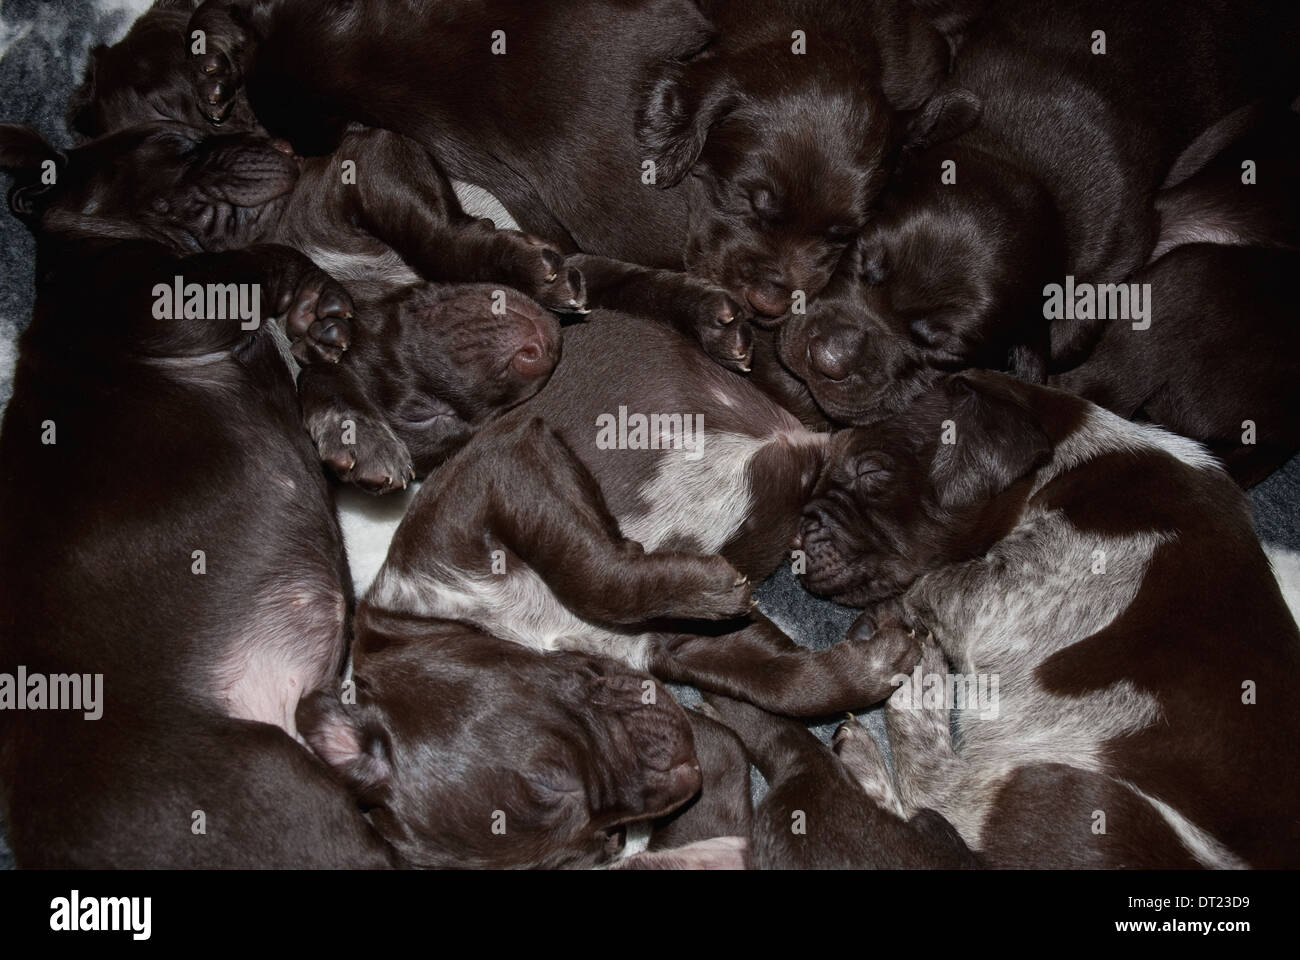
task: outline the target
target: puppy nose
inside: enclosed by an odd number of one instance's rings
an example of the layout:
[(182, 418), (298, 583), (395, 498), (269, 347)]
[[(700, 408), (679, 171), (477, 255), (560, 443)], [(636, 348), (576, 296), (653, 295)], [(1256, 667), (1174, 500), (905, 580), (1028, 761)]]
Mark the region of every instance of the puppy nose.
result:
[(746, 288), (744, 292), (746, 300), (755, 311), (768, 317), (777, 317), (786, 313), (790, 306), (791, 300), (791, 293), (786, 287), (773, 283), (763, 283)]
[(808, 356), (810, 367), (818, 374), (830, 381), (837, 382), (846, 379), (851, 371), (852, 353), (850, 345), (845, 337), (818, 332), (810, 339), (808, 347)]

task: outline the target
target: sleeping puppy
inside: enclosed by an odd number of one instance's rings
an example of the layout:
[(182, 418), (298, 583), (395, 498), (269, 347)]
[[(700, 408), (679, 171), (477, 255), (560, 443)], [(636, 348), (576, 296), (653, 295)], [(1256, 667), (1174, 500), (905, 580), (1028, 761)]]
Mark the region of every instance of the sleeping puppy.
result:
[[(409, 864), (422, 867), (520, 868), (590, 867), (609, 863), (623, 851), (629, 824), (668, 814), (700, 791), (701, 775), (687, 718), (672, 696), (647, 676), (601, 658), (566, 652), (542, 653), (451, 621), (411, 619), (363, 607), (355, 620), (353, 705), (344, 704), (336, 692), (320, 691), (303, 701), (298, 717), (306, 740), (355, 793), (371, 822)], [(484, 714), (484, 704), (509, 704), (509, 710)]]
[[(718, 362), (741, 371), (751, 366), (751, 331), (740, 321), (741, 308), (717, 286), (681, 273), (588, 256), (565, 259), (555, 248), (512, 230), (492, 230), (490, 223), (465, 216), (442, 167), (420, 146), (392, 132), (349, 125), (322, 155), (302, 161), (301, 185), (285, 216), (294, 223), (276, 222), (277, 241), (298, 246), (347, 282), (364, 309), (398, 283), (413, 282), (418, 275), (439, 282), (503, 281), (558, 312), (583, 313), (587, 302), (626, 310), (671, 325), (697, 340)], [(194, 93), (187, 66), (188, 20), (199, 5), (197, 0), (159, 0), (114, 46), (93, 49), (84, 80), (68, 110), (68, 124), (75, 134), (92, 138), (165, 119), (211, 129)], [(227, 82), (221, 131), (267, 135), (249, 108), (243, 89)], [(216, 32), (229, 34), (230, 22), (223, 7)]]
[(637, 112), (637, 142), (657, 166), (657, 186), (686, 193), (685, 261), (687, 269), (719, 284), (763, 319), (786, 315), (798, 291), (800, 304), (816, 297), (827, 284), (847, 245), (862, 229), (871, 206), (882, 190), (904, 133), (903, 119), (935, 93), (948, 70), (948, 50), (940, 34), (916, 11), (902, 3), (843, 4), (802, 0), (704, 0), (700, 6), (718, 36), (699, 56), (652, 71), (648, 94)]
[[(1300, 83), (1293, 54), (1300, 37), (1300, 18), (1292, 7), (1264, 5), (1249, 14), (1216, 0), (1143, 3), (1139, 12), (1123, 1), (1054, 3), (1049, 11), (1024, 0), (1008, 0), (994, 5), (969, 31), (947, 87), (914, 120), (913, 150), (902, 162), (898, 193), (887, 200), (825, 297), (781, 329), (780, 359), (802, 379), (831, 420), (859, 425), (900, 409), (945, 373), (970, 367), (998, 368), (1041, 383), (1051, 366), (1063, 370), (1083, 360), (1106, 324), (1101, 309), (1053, 316), (1046, 306), (1047, 284), (1117, 284), (1146, 263), (1159, 235), (1153, 198), (1179, 155), (1204, 129), (1243, 103), (1265, 96), (1293, 96)], [(1187, 71), (1188, 62), (1213, 62), (1215, 69)]]
[(743, 379), (718, 368), (674, 332), (627, 316), (596, 314), (590, 323), (566, 329), (562, 360), (544, 391), (478, 434), (421, 488), (392, 540), (387, 560), (368, 590), (364, 607), (413, 619), (451, 619), (537, 649), (565, 649), (609, 656), (666, 680), (718, 691), (791, 715), (814, 715), (871, 704), (893, 689), (885, 682), (862, 682), (889, 667), (910, 668), (915, 651), (901, 647), (902, 661), (864, 664), (862, 637), (817, 652), (800, 648), (771, 623), (751, 612), (750, 586), (785, 561), (802, 505), (822, 466), (826, 435), (810, 433)]
[[(52, 711), (3, 711), (5, 814), (20, 864), (31, 866), (387, 867), (401, 862), (341, 784), (294, 741), (299, 697), (318, 687), (337, 700), (351, 590), (331, 494), (301, 427), (297, 396), (269, 319), (250, 333), (233, 314), (228, 320), (159, 316), (156, 287), (170, 288), (178, 274), (188, 283), (260, 283), (266, 308), (297, 319), (306, 336), (349, 315), (352, 305), (343, 289), (292, 249), (271, 245), (181, 257), (150, 238), (150, 227), (111, 217), (117, 164), (104, 140), (93, 149), (58, 154), (27, 129), (0, 129), (0, 161), (18, 174), (10, 205), (38, 234), (38, 311), (23, 339), (15, 389), (0, 438), (7, 466), (0, 478), (0, 509), (11, 519), (0, 538), (4, 626), (0, 673), (59, 678), (84, 670), (96, 719)], [(469, 672), (477, 690), (498, 683), (532, 691), (555, 688), (556, 697), (527, 697), (510, 712), (543, 767), (529, 767), (521, 753), (511, 769), (537, 778), (547, 809), (572, 819), (576, 806), (545, 790), (584, 787), (602, 802), (600, 830), (613, 830), (623, 813), (641, 819), (667, 813), (689, 799), (699, 781), (687, 722), (670, 703), (618, 726), (618, 710), (634, 679), (580, 657), (539, 657), (514, 645), (502, 652), (460, 627), (415, 669), (398, 657), (399, 686), (418, 676), (449, 703)], [(502, 724), (469, 711), (446, 736), (455, 748), (444, 774), (512, 813), (515, 830), (539, 811), (513, 808), (493, 738)], [(432, 329), (414, 312), (402, 334), (409, 363), (436, 363), (437, 334), (474, 320), (446, 316)], [(571, 755), (584, 730), (560, 702), (564, 691), (605, 724), (581, 764)], [(557, 831), (552, 844), (506, 855), (538, 863), (558, 856), (569, 836)], [(36, 174), (46, 159), (57, 163), (57, 185), (43, 185)], [(480, 385), (463, 379), (449, 385), (472, 402)], [(87, 469), (103, 474), (93, 488), (75, 484)], [(385, 665), (402, 637), (395, 629), (387, 638), (393, 649), (374, 658)], [(268, 146), (261, 163), (273, 169), (282, 155)], [(615, 782), (628, 784), (613, 799), (597, 792)], [(85, 323), (87, 295), (97, 304), (94, 323)], [(508, 343), (497, 346), (503, 364), (516, 358)], [(328, 756), (338, 739), (313, 745)]]
[(768, 714), (748, 704), (708, 694), (705, 700), (720, 719), (738, 732), (770, 787), (756, 813), (748, 863), (755, 869), (973, 869), (981, 865), (949, 823), (929, 809), (905, 820), (897, 803), (882, 755), (868, 731), (853, 719), (839, 726), (829, 751), (800, 723)]
[[(323, 460), (340, 478), (373, 492), (388, 492), (429, 471), (493, 416), (534, 394), (545, 383), (558, 357), (558, 322), (541, 304), (574, 311), (585, 302), (582, 278), (556, 251), (523, 235), (474, 222), (450, 223), (453, 195), (419, 147), (385, 131), (360, 130), (347, 134), (340, 155), (305, 162), (258, 134), (212, 134), (183, 124), (159, 122), (115, 133), (64, 153), (43, 143), (35, 155), (95, 173), (77, 187), (97, 212), (95, 223), (119, 236), (146, 235), (178, 252), (221, 251), (267, 241), (287, 244), (324, 265), (354, 292), (359, 318), (337, 316), (308, 332), (298, 316), (288, 318), (297, 359), (341, 361), (307, 366), (300, 382), (305, 421)], [(38, 181), (15, 194), (20, 205), (43, 187)], [(416, 270), (465, 282), (428, 284)], [(366, 172), (350, 183), (349, 163)], [(536, 301), (505, 283), (533, 291)], [(371, 386), (383, 382), (383, 392), (372, 395)]]
[(1162, 227), (1152, 262), (1133, 276), (1130, 282), (1149, 285), (1155, 312), (1147, 328), (1121, 322), (1110, 323), (1087, 361), (1049, 381), (1128, 418), (1148, 420), (1205, 443), (1243, 487), (1261, 481), (1300, 448), (1300, 389), (1294, 359), (1300, 352), (1292, 282), (1300, 265), (1300, 117), (1294, 111), (1257, 104), (1230, 115), (1198, 141), (1188, 155), (1213, 151), (1211, 159), (1160, 193), (1155, 200)]
[[(886, 716), (899, 796), (906, 814), (928, 807), (947, 818), (989, 865), (1011, 867), (1279, 867), (1299, 864), (1300, 718), (1286, 694), (1300, 678), (1300, 635), (1254, 535), (1244, 495), (1201, 446), (1154, 427), (1131, 423), (1068, 394), (981, 371), (943, 380), (894, 421), (837, 435), (838, 468), (825, 473), (800, 529), (811, 590), (865, 606), (886, 643), (918, 643), (925, 659), (912, 676), (900, 670)], [(969, 707), (973, 680), (979, 708), (962, 712), (960, 746), (952, 742), (948, 717), (959, 684)], [(945, 655), (959, 675), (949, 678)]]
[[(940, 33), (910, 6), (881, 3), (860, 10), (829, 2), (709, 3), (703, 12), (689, 0), (577, 0), (544, 10), (512, 0), (467, 6), (451, 2), (426, 4), (417, 16), (378, 0), (326, 7), (289, 0), (241, 4), (212, 0), (200, 6), (186, 32), (203, 31), (206, 50), (192, 59), (199, 107), (215, 122), (225, 122), (242, 89), (265, 127), (309, 154), (332, 150), (347, 120), (400, 131), (430, 149), (450, 176), (490, 189), (526, 229), (588, 256), (582, 264), (594, 305), (636, 313), (643, 288), (659, 279), (643, 270), (629, 284), (628, 265), (690, 270), (700, 279), (694, 309), (687, 295), (671, 319), (723, 364), (743, 371), (751, 366), (748, 326), (734, 321), (741, 308), (776, 316), (818, 294), (882, 185), (902, 133), (901, 115), (923, 104), (946, 71), (949, 51)], [(481, 79), (472, 96), (446, 97), (468, 71)], [(430, 62), (430, 43), (443, 53)]]
[[(20, 865), (42, 867), (383, 867), (395, 859), (347, 795), (295, 740), (294, 712), (301, 694), (340, 670), (351, 590), (329, 491), (301, 425), (293, 383), (281, 358), (271, 316), (293, 315), (309, 333), (343, 319), (352, 306), (343, 290), (296, 251), (267, 244), (238, 252), (178, 256), (142, 231), (126, 235), (122, 222), (95, 222), (93, 179), (109, 169), (55, 154), (26, 130), (0, 130), (0, 166), (24, 172), (54, 161), (59, 174), (55, 185), (21, 173), (9, 202), (38, 238), (34, 320), (22, 336), (13, 394), (0, 433), (0, 611), (0, 673), (29, 677), (26, 709), (0, 713), (0, 781), (15, 855)], [(244, 285), (257, 312), (201, 319), (159, 311), (157, 287), (169, 288), (179, 274), (189, 283)], [(32, 701), (46, 694), (73, 686), (71, 702)]]

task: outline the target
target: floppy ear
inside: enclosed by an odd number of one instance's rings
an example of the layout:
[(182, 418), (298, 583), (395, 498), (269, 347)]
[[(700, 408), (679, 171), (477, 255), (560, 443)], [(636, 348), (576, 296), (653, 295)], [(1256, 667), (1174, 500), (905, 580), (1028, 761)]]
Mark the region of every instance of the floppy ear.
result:
[(962, 376), (952, 376), (946, 381), (944, 389), (948, 397), (948, 426), (955, 431), (954, 443), (941, 443), (934, 464), (934, 479), (942, 505), (949, 506), (976, 504), (992, 499), (1048, 460), (1052, 451), (1052, 444), (1034, 414), (1011, 395), (986, 390)]
[(947, 141), (971, 128), (977, 122), (982, 109), (982, 103), (976, 94), (966, 88), (950, 86), (930, 98), (926, 103), (910, 120), (907, 126), (903, 148), (905, 152), (918, 153), (936, 144)]
[(947, 39), (920, 13), (906, 4), (877, 4), (878, 13), (874, 37), (880, 57), (882, 90), (889, 104), (897, 111), (918, 110), (940, 88), (949, 71), (950, 51)]
[(66, 162), (66, 156), (47, 142), (39, 133), (30, 127), (14, 125), (0, 125), (0, 169), (13, 174), (16, 180), (9, 194), (9, 206), (14, 215), (20, 219), (27, 220), (33, 217), (43, 205), (42, 198), (52, 191)]
[(688, 64), (675, 64), (666, 69), (654, 82), (637, 113), (636, 124), (637, 141), (648, 159), (655, 163), (655, 184), (661, 188), (675, 185), (682, 180), (698, 160), (710, 131), (737, 104), (738, 96), (729, 72), (717, 67), (717, 61), (703, 60)]
[(82, 82), (71, 95), (65, 115), (65, 124), (70, 132), (88, 139), (98, 136), (101, 132), (98, 127), (91, 105), (96, 101), (96, 76), (100, 60), (109, 48), (105, 45), (99, 44), (90, 50)]
[(376, 722), (364, 720), (331, 692), (318, 690), (305, 697), (297, 707), (296, 718), (299, 731), (315, 753), (334, 770), (362, 801), (374, 801), (388, 785), (392, 771), (388, 734)]
[(53, 160), (59, 165), (65, 160), (62, 152), (51, 146), (40, 133), (28, 126), (0, 124), (0, 169), (12, 173), (39, 172), (45, 160)]

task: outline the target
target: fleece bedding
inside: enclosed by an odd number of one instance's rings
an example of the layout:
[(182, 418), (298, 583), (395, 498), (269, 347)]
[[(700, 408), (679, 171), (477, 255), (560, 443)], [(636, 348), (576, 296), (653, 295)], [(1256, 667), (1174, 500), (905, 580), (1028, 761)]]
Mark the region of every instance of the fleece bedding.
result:
[[(126, 32), (133, 20), (150, 6), (151, 0), (0, 0), (0, 122), (31, 124), (60, 146), (71, 142), (64, 125), (64, 110), (70, 94), (80, 81), (89, 49), (97, 43), (112, 43)], [(1259, 534), (1271, 556), (1293, 611), (1300, 609), (1300, 460), (1298, 456), (1250, 493)], [(11, 217), (0, 215), (0, 244), (4, 267), (0, 280), (0, 411), (11, 395), (16, 339), (28, 322), (33, 299), (32, 279), (34, 246), (25, 228)], [(773, 575), (759, 590), (760, 609), (800, 644), (822, 649), (841, 640), (857, 612), (807, 595), (786, 569)], [(414, 491), (377, 499), (350, 491), (342, 492), (339, 506), (357, 591), (362, 593), (382, 561), (392, 533)], [(491, 217), (501, 226), (512, 226), (504, 209), (482, 190), (457, 185), (463, 204), (477, 214)], [(861, 718), (889, 757), (881, 710), (877, 708)], [(825, 741), (841, 718), (827, 718), (811, 728)], [(0, 867), (14, 866), (0, 821)], [(676, 691), (688, 705), (696, 699), (692, 690)], [(756, 770), (755, 795), (764, 789)]]

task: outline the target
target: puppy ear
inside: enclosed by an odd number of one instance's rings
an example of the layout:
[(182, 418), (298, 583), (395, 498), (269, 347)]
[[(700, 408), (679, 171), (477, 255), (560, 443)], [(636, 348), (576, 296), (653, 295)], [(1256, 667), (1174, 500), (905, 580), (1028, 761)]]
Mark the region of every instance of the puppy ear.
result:
[(81, 83), (71, 95), (65, 115), (65, 124), (71, 133), (89, 139), (102, 134), (92, 106), (96, 99), (96, 77), (101, 59), (108, 49), (106, 45), (100, 44), (91, 49)]
[(29, 126), (0, 125), (0, 169), (13, 174), (16, 181), (9, 193), (9, 205), (12, 213), (21, 220), (31, 220), (41, 209), (57, 182), (60, 172), (66, 164), (66, 156), (47, 142), (43, 136)]
[(951, 443), (941, 442), (934, 462), (934, 479), (941, 503), (947, 507), (976, 504), (992, 499), (1051, 458), (1052, 443), (1034, 414), (1009, 393), (987, 390), (963, 376), (952, 376), (946, 382), (944, 388), (948, 401), (947, 427), (954, 432)]
[(910, 111), (920, 109), (938, 90), (949, 72), (950, 48), (947, 39), (919, 12), (905, 4), (877, 4), (878, 15), (874, 36), (881, 61), (881, 83), (885, 98), (896, 111)]
[(376, 723), (366, 722), (331, 692), (318, 690), (305, 697), (297, 707), (296, 720), (299, 731), (315, 753), (338, 773), (361, 800), (371, 799), (388, 784), (392, 773), (391, 754), (387, 733)]
[(0, 170), (12, 173), (39, 173), (45, 161), (51, 160), (60, 165), (64, 159), (63, 153), (52, 146), (40, 133), (28, 126), (0, 124)]
[(982, 103), (976, 94), (966, 88), (950, 86), (929, 99), (921, 110), (910, 119), (905, 133), (904, 152), (919, 153), (934, 145), (949, 140), (970, 128), (977, 122), (982, 109)]
[(677, 185), (696, 163), (703, 149), (710, 130), (735, 107), (738, 99), (733, 82), (727, 72), (716, 68), (715, 61), (703, 60), (688, 64), (675, 64), (666, 69), (653, 84), (638, 111), (636, 119), (636, 138), (646, 157), (655, 163), (655, 184), (662, 188)]

